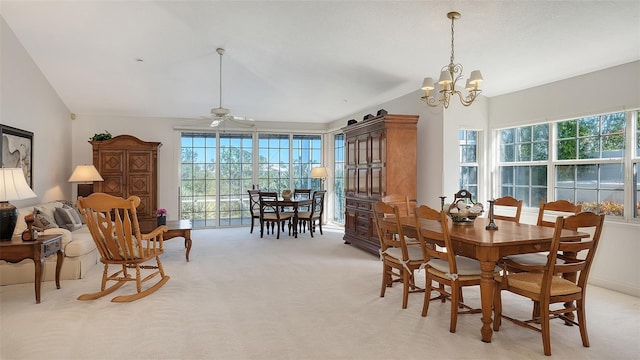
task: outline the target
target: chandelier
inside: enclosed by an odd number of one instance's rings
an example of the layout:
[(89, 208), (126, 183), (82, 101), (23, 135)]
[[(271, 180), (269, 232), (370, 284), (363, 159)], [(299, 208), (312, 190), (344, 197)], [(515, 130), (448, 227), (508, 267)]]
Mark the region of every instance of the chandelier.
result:
[(446, 17), (451, 19), (451, 50), (450, 63), (442, 68), (439, 80), (438, 79), (439, 90), (436, 91), (440, 94), (437, 98), (429, 93), (435, 89), (433, 77), (426, 77), (423, 82), (422, 89), (426, 93), (420, 98), (430, 106), (436, 107), (442, 104), (444, 108), (448, 108), (451, 98), (455, 93), (460, 99), (461, 103), (465, 106), (471, 105), (476, 98), (481, 92), (479, 88), (479, 83), (483, 81), (481, 73), (479, 70), (472, 71), (470, 77), (466, 81), (465, 89), (468, 93), (465, 97), (461, 91), (457, 90), (456, 86), (458, 82), (462, 77), (463, 65), (454, 63), (454, 21), (460, 18), (461, 14), (457, 12), (449, 12)]

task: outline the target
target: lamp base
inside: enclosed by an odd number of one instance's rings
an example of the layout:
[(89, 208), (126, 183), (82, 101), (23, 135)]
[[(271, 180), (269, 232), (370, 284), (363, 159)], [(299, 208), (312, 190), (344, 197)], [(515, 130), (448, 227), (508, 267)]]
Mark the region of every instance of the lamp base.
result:
[(90, 195), (94, 192), (93, 189), (93, 183), (89, 183), (91, 184), (78, 184), (77, 191), (77, 195), (78, 197), (83, 196), (81, 197), (86, 197)]
[(7, 201), (2, 201), (4, 202), (0, 202), (0, 241), (9, 241), (12, 239), (18, 217), (18, 211), (16, 207)]

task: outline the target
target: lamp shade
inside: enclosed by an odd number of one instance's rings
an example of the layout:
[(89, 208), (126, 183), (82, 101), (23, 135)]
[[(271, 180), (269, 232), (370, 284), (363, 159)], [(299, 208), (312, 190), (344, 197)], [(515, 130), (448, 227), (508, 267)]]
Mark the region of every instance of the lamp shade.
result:
[(327, 167), (316, 167), (314, 168), (312, 168), (310, 176), (312, 177), (310, 178), (319, 178), (324, 179), (328, 177)]
[(23, 170), (19, 168), (0, 168), (0, 201), (6, 201), (26, 199), (37, 197), (37, 196), (27, 184)]
[(74, 183), (85, 182), (104, 181), (104, 180), (97, 170), (94, 165), (78, 165), (75, 169), (68, 181)]
[(425, 77), (423, 81), (422, 88), (420, 89), (425, 90), (433, 90), (435, 87), (433, 78), (429, 77)]
[(27, 184), (23, 170), (19, 168), (0, 168), (0, 241), (6, 241), (11, 240), (18, 218), (18, 209), (12, 204), (8, 201), (32, 198), (37, 196)]

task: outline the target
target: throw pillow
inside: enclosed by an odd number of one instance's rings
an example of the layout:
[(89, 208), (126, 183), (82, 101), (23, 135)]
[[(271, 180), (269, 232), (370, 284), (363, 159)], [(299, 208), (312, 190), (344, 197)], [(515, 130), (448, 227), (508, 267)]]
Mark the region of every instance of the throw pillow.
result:
[(62, 206), (67, 206), (74, 209), (76, 212), (80, 220), (84, 225), (84, 220), (77, 206), (77, 203), (67, 200), (55, 200), (58, 202), (62, 204), (64, 205)]
[(43, 230), (53, 228), (58, 228), (58, 227), (55, 221), (51, 221), (51, 219), (46, 215), (42, 212), (36, 209), (34, 211), (34, 221), (33, 226), (39, 229)]
[(82, 227), (82, 223), (76, 211), (72, 208), (66, 205), (62, 207), (56, 208), (54, 211), (55, 219), (58, 226), (65, 228), (71, 231), (77, 230), (78, 228)]

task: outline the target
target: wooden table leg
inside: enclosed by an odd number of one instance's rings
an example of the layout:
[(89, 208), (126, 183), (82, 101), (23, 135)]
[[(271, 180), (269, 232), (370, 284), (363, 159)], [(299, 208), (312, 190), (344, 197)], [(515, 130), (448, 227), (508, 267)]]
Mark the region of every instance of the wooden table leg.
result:
[(186, 261), (189, 262), (189, 256), (192, 245), (191, 235), (190, 234), (191, 230), (189, 229), (188, 229), (184, 231), (184, 235), (186, 251)]
[(35, 281), (34, 279), (35, 289), (36, 303), (39, 304), (41, 300), (41, 285), (44, 267), (44, 259), (34, 259), (35, 271)]
[(493, 331), (492, 328), (492, 316), (493, 300), (495, 288), (494, 272), (495, 266), (495, 262), (491, 261), (481, 261), (481, 270), (482, 270), (480, 286), (482, 313), (482, 326), (481, 333), (483, 342), (490, 343), (491, 341)]
[(60, 289), (60, 274), (62, 266), (64, 259), (64, 254), (62, 250), (58, 250), (60, 251), (57, 251), (57, 256), (56, 267), (55, 280), (57, 289)]

